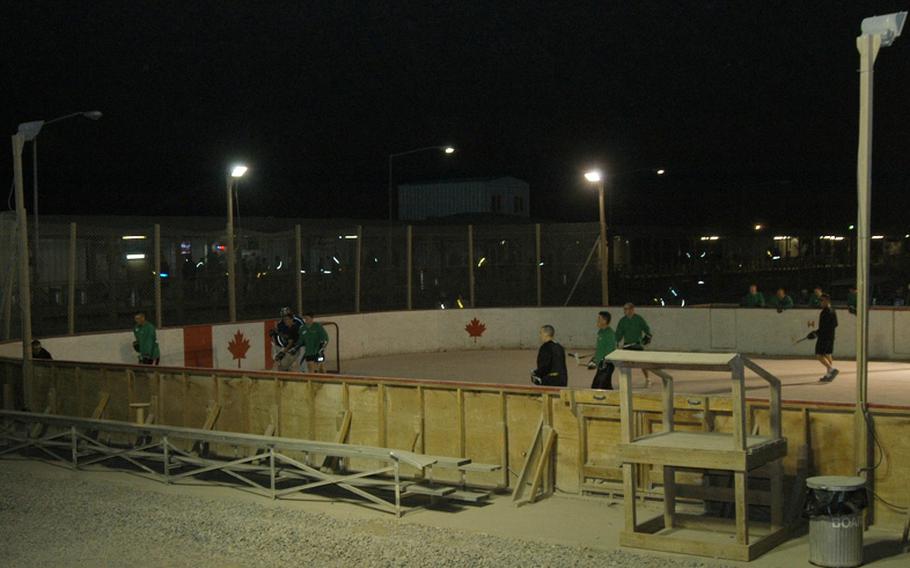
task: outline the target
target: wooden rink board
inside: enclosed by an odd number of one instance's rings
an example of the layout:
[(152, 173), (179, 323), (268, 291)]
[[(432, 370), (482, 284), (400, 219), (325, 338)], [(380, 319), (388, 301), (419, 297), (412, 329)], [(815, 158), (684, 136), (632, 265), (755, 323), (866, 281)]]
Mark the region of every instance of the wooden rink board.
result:
[[(183, 368), (154, 368), (125, 365), (36, 361), (32, 397), (38, 412), (53, 401), (52, 413), (90, 417), (103, 393), (111, 395), (102, 417), (117, 420), (135, 420), (129, 403), (157, 402), (149, 411), (159, 424), (202, 428), (213, 403), (221, 407), (213, 429), (263, 434), (271, 423), (279, 436), (335, 442), (345, 411), (352, 412), (347, 442), (410, 450), (432, 455), (465, 456), (477, 462), (503, 465), (500, 471), (489, 473), (468, 472), (465, 477), (468, 486), (511, 489), (541, 417), (557, 432), (555, 479), (559, 491), (580, 494), (586, 479), (615, 480), (620, 486), (611, 492), (621, 493), (621, 473), (616, 451), (619, 440), (618, 392), (329, 375), (310, 375)], [(792, 478), (796, 473), (798, 448), (809, 442), (811, 475), (853, 475), (852, 405), (783, 401), (782, 430), (790, 450), (784, 461), (785, 474)], [(872, 407), (877, 436), (885, 456), (875, 473), (874, 489), (884, 500), (907, 506), (910, 469), (910, 407)], [(679, 395), (673, 398), (677, 430), (732, 432), (728, 397)], [(660, 395), (635, 394), (637, 436), (661, 431)], [(759, 436), (768, 433), (767, 400), (751, 400), (747, 403), (749, 432), (757, 425)], [(906, 516), (877, 501), (874, 505), (875, 526), (900, 529)], [(644, 495), (661, 496), (661, 468), (643, 469), (636, 483)], [(0, 358), (0, 383), (20, 384), (21, 361)], [(438, 469), (430, 473), (434, 479), (456, 483), (461, 481), (458, 472)], [(679, 482), (698, 483), (700, 474), (680, 472)], [(348, 467), (354, 471), (375, 465), (351, 460)], [(212, 448), (227, 455), (234, 455), (234, 448)]]

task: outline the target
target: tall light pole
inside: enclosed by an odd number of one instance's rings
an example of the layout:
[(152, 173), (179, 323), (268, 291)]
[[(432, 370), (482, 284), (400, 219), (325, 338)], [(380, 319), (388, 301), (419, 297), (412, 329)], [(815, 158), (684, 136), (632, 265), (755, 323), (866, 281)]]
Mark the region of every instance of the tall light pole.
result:
[(19, 298), (21, 317), (22, 357), (23, 361), (22, 374), (22, 387), (23, 403), (26, 408), (31, 410), (32, 358), (31, 348), (32, 334), (30, 281), (28, 254), (27, 216), (25, 211), (22, 163), (22, 154), (25, 142), (32, 139), (36, 134), (20, 126), (19, 131), (11, 137), (14, 169), (14, 180), (18, 238), (18, 246)]
[(433, 150), (441, 151), (446, 155), (450, 155), (455, 153), (455, 148), (451, 146), (441, 145), (436, 145), (432, 146), (427, 146), (401, 152), (390, 154), (388, 158), (388, 220), (391, 221), (394, 219), (393, 160), (398, 157)]
[(84, 111), (72, 113), (60, 116), (50, 120), (40, 120), (23, 123), (19, 125), (19, 132), (26, 131), (31, 135), (32, 146), (33, 188), (34, 241), (33, 246), (35, 266), (37, 270), (38, 263), (39, 243), (39, 222), (38, 215), (39, 209), (38, 186), (38, 161), (37, 138), (42, 128), (51, 124), (79, 116), (92, 120), (99, 120), (103, 115), (101, 111), (94, 110), (92, 111)]
[(899, 12), (863, 19), (861, 26), (861, 35), (855, 39), (860, 58), (860, 97), (857, 166), (857, 200), (858, 208), (856, 240), (857, 263), (856, 374), (856, 407), (854, 417), (855, 447), (855, 460), (857, 475), (861, 472), (868, 474), (869, 460), (869, 433), (865, 415), (868, 398), (868, 370), (870, 251), (871, 166), (873, 99), (873, 68), (879, 49), (884, 46), (890, 46), (901, 33), (908, 12)]
[(600, 238), (601, 280), (601, 303), (604, 307), (609, 305), (608, 272), (609, 268), (608, 257), (608, 246), (606, 234), (606, 216), (605, 207), (604, 176), (600, 170), (591, 170), (584, 174), (585, 179), (592, 184), (597, 184), (599, 205), (600, 233)]
[(228, 288), (229, 320), (232, 323), (237, 321), (236, 307), (236, 263), (234, 233), (234, 205), (233, 194), (235, 186), (239, 179), (244, 176), (248, 169), (247, 166), (238, 164), (232, 167), (230, 173), (227, 177), (226, 190), (227, 188), (227, 216), (226, 237), (227, 241), (226, 246), (228, 281)]

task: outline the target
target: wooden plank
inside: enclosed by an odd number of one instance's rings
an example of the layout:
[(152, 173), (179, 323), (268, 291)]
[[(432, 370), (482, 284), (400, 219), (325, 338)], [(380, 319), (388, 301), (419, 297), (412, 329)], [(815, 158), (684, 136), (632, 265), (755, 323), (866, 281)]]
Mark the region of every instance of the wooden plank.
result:
[[(731, 503), (735, 503), (734, 489), (728, 487), (706, 486), (702, 486), (686, 484), (677, 484), (676, 489), (676, 494), (677, 498), (704, 500)], [(772, 501), (770, 492), (754, 489), (750, 489), (747, 493), (748, 503), (760, 506), (770, 506)]]
[(377, 386), (377, 418), (378, 446), (383, 447), (387, 447), (387, 426), (386, 411), (387, 403), (384, 383), (379, 383)]
[(202, 427), (203, 430), (213, 430), (216, 422), (220, 414), (221, 409), (221, 405), (219, 403), (212, 401), (208, 409), (206, 419)]
[(770, 491), (771, 524), (773, 529), (781, 528), (784, 526), (783, 519), (783, 459), (778, 459), (771, 464)]
[(548, 426), (544, 426), (544, 440), (540, 454), (539, 454), (528, 500), (530, 502), (536, 500), (539, 489), (544, 476), (544, 472), (549, 469), (552, 461), (553, 446), (557, 435), (555, 430)]
[(631, 368), (622, 368), (620, 375), (620, 402), (621, 424), (621, 442), (628, 444), (634, 440), (633, 403)]
[(91, 419), (101, 419), (105, 411), (110, 398), (110, 394), (105, 392), (100, 393), (100, 397), (99, 401), (91, 415)]
[(749, 561), (749, 551), (747, 546), (699, 541), (669, 536), (659, 535), (628, 531), (620, 532), (620, 545), (627, 547), (638, 548), (673, 553), (683, 553), (714, 558), (721, 558), (730, 560)]
[(501, 429), (500, 434), (502, 474), (502, 478), (500, 483), (503, 488), (507, 488), (510, 484), (509, 467), (508, 419), (507, 410), (507, 403), (505, 395), (503, 391), (499, 391), (499, 397), (500, 419)]
[(525, 460), (516, 482), (512, 497), (513, 502), (518, 501), (521, 497), (525, 487), (538, 447), (541, 442), (543, 427), (544, 426), (543, 417), (541, 417), (536, 428), (529, 448), (525, 455)]

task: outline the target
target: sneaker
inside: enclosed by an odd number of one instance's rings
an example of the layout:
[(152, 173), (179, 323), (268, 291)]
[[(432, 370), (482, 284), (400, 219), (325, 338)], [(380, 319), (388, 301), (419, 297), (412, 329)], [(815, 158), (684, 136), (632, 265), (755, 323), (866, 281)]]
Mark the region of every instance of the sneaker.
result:
[(541, 378), (536, 376), (532, 376), (532, 383), (536, 385), (541, 385), (543, 384)]
[(829, 377), (829, 381), (833, 380), (839, 373), (839, 369), (834, 368), (828, 373)]

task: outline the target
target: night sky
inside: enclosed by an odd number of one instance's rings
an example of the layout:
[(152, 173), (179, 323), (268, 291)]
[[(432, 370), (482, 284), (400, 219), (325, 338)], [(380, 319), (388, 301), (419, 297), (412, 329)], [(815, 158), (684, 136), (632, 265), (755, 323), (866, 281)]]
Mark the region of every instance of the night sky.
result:
[[(595, 221), (596, 199), (580, 180), (585, 167), (599, 163), (609, 171), (631, 172), (611, 179), (616, 223), (708, 226), (737, 231), (758, 221), (781, 227), (844, 228), (855, 216), (855, 170), (858, 85), (855, 40), (862, 17), (908, 8), (903, 2), (502, 2), (374, 2), (370, 1), (270, 2), (147, 2), (127, 1), (6, 2), (3, 15), (2, 120), (9, 135), (21, 122), (95, 108), (105, 112), (102, 121), (73, 120), (49, 126), (38, 139), (42, 213), (192, 215), (224, 215), (223, 177), (230, 162), (243, 159), (252, 169), (240, 188), (244, 215), (383, 219), (386, 211), (387, 155), (428, 144), (453, 144), (460, 150), (450, 158), (431, 152), (396, 160), (397, 181), (504, 175), (520, 176), (532, 185), (532, 215), (540, 220)], [(881, 51), (876, 67), (874, 228), (910, 229), (910, 30), (892, 46)], [(11, 179), (11, 159), (0, 161), (0, 177)], [(656, 180), (646, 170), (665, 167), (670, 175)]]

